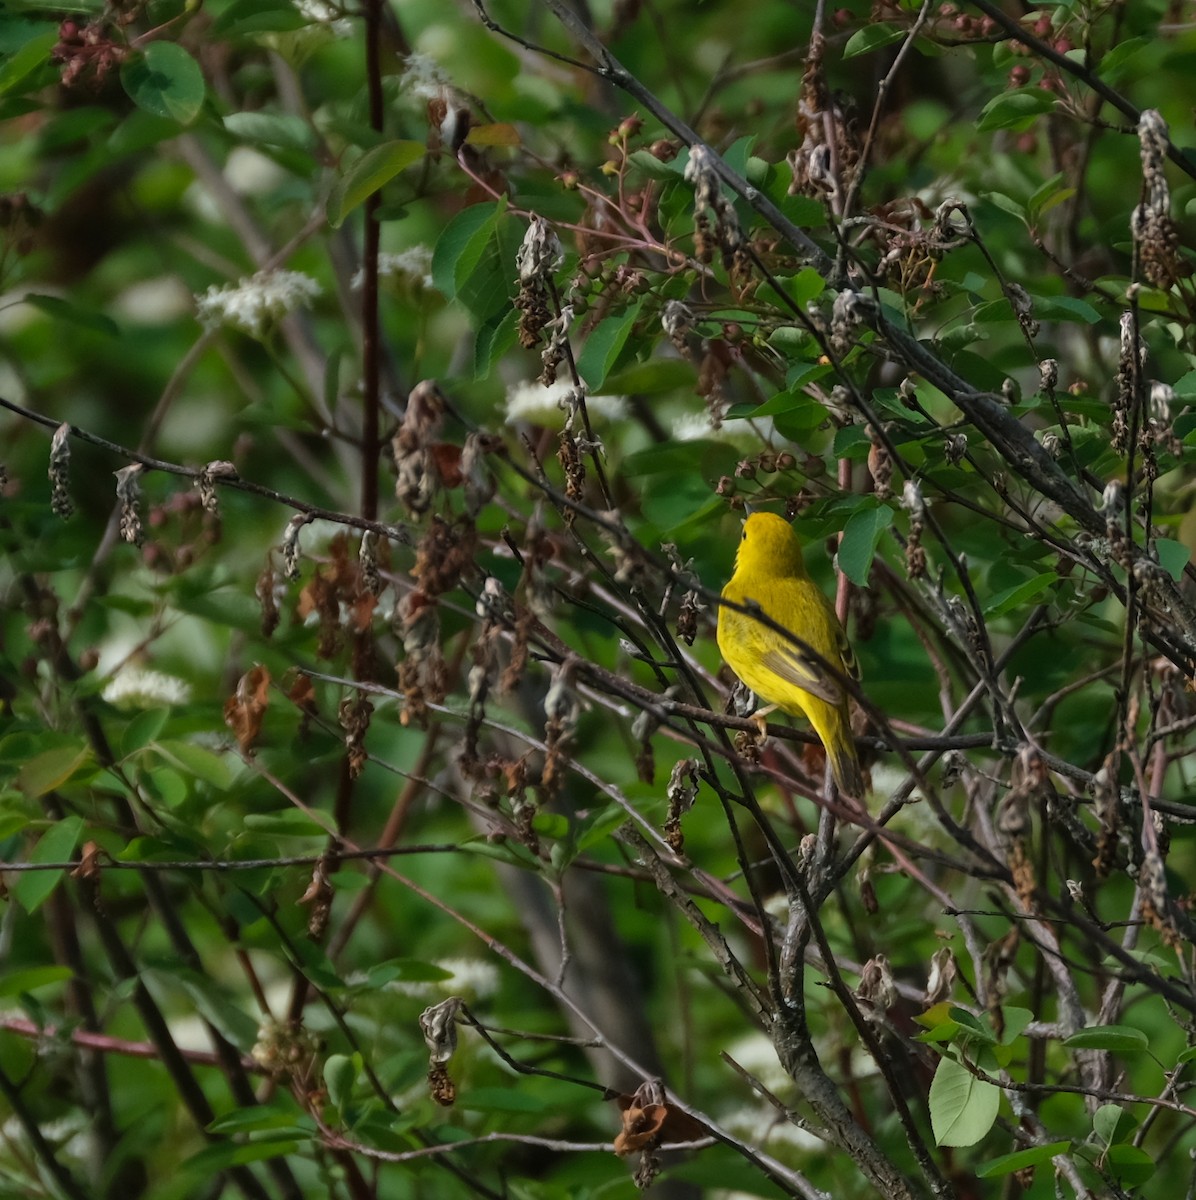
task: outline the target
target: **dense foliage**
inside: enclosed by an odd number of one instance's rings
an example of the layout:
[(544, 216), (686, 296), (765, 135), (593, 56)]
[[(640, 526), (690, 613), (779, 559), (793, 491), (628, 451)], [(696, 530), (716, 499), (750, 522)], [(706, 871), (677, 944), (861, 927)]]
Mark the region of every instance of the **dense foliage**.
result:
[[(0, 1031), (0, 1194), (31, 1197), (303, 1197), (716, 1195), (834, 1197), (1183, 1195), (1196, 1149), (1190, 744), (1196, 617), (1191, 599), (1196, 300), (1189, 249), (1196, 14), (1180, 0), (846, 0), (840, 5), (678, 0), (354, 0), (19, 0), (0, 11), (0, 393), (4, 470), (0, 525), (0, 860), (4, 865)], [(847, 624), (864, 681), (852, 690), (868, 809), (834, 791), (809, 728), (774, 716), (765, 736), (717, 653), (712, 630), (746, 502), (793, 518), (811, 568)]]

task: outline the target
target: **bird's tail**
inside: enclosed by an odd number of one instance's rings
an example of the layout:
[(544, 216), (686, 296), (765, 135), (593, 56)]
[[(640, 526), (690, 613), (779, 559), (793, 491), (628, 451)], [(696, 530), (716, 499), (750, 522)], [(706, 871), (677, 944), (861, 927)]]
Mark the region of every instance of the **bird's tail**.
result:
[(864, 799), (864, 783), (858, 758), (853, 744), (849, 740), (846, 745), (837, 747), (830, 755), (832, 772), (836, 786), (841, 793), (861, 801)]
[(826, 750), (835, 784), (839, 792), (862, 802), (865, 795), (864, 782), (851, 728), (849, 714), (845, 707), (839, 708), (826, 704), (816, 709), (812, 707), (808, 714)]

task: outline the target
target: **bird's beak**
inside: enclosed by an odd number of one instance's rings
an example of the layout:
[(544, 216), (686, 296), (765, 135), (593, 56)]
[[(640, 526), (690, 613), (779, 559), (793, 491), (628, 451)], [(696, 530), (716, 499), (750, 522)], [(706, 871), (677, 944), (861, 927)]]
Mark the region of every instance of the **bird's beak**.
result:
[(745, 501), (743, 506), (743, 510), (745, 518), (748, 516), (752, 515), (753, 511), (749, 503)]

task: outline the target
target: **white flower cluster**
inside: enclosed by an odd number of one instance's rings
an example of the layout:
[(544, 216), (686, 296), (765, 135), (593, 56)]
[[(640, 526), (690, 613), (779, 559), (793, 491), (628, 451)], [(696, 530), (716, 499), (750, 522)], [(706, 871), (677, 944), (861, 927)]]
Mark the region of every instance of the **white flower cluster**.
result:
[(129, 666), (123, 669), (106, 685), (102, 693), (103, 699), (114, 706), (130, 709), (143, 709), (185, 704), (190, 699), (190, 687), (185, 681), (158, 671)]
[(342, 15), (343, 9), (327, 0), (295, 0), (295, 5), (301, 16), (310, 21), (319, 24), (337, 36), (346, 37), (352, 33), (352, 22)]
[[(379, 255), (378, 264), (379, 278), (407, 277), (417, 281), (425, 288), (430, 288), (434, 285), (431, 273), (432, 253), (431, 248), (423, 245), (417, 245), (397, 253), (384, 253)], [(354, 274), (351, 285), (354, 290), (360, 290), (364, 281), (364, 269)]]
[[(466, 999), (481, 999), (492, 995), (498, 990), (500, 979), (497, 967), (492, 963), (482, 959), (470, 958), (447, 958), (435, 963), (441, 969), (450, 973), (450, 977), (444, 980), (415, 982), (399, 980), (390, 982), (385, 986), (388, 991), (418, 998), (432, 999), (439, 995), (459, 996)], [(355, 974), (349, 978), (349, 983), (361, 983), (366, 977), (362, 974)]]
[(225, 324), (254, 337), (261, 337), (279, 320), (300, 307), (307, 307), (321, 292), (320, 285), (308, 275), (296, 271), (274, 270), (259, 272), (232, 285), (222, 287), (212, 286), (196, 302), (198, 319), (209, 330)]
[(413, 53), (407, 57), (401, 80), (401, 88), (415, 97), (426, 101), (442, 97), (450, 82), (448, 76), (442, 67), (431, 56), (420, 53)]
[(772, 444), (778, 436), (774, 422), (770, 417), (738, 418), (724, 420), (717, 429), (712, 425), (707, 412), (696, 413), (690, 412), (674, 420), (672, 427), (675, 440), (682, 441), (706, 439), (727, 442), (747, 448), (762, 442)]
[[(523, 421), (554, 428), (564, 427), (564, 416), (562, 402), (573, 389), (573, 385), (565, 379), (559, 379), (547, 388), (536, 380), (515, 384), (508, 388), (506, 398), (506, 419), (508, 424)], [(625, 397), (616, 395), (585, 397), (586, 410), (591, 419), (614, 421), (626, 416), (628, 409)]]

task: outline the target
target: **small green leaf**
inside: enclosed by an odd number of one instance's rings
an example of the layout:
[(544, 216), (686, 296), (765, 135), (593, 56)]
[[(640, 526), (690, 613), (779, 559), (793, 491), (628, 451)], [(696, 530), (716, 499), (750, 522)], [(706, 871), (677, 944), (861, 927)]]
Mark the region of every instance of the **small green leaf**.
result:
[(842, 58), (847, 59), (863, 54), (872, 52), (902, 39), (908, 31), (900, 27), (884, 22), (873, 22), (865, 25), (854, 33), (847, 42), (842, 53)]
[(0, 66), (0, 96), (9, 95), (15, 92), (26, 79), (40, 68), (51, 63), (50, 52), (59, 40), (59, 33), (55, 30), (37, 34), (24, 43), (20, 48), (9, 54)]
[(1031, 220), (1036, 220), (1040, 214), (1061, 201), (1053, 198), (1063, 192), (1073, 195), (1075, 188), (1065, 188), (1063, 173), (1058, 173), (1046, 181), (1030, 196), (1026, 206)]
[(80, 744), (76, 746), (65, 746), (46, 751), (27, 761), (20, 769), (17, 776), (17, 786), (31, 799), (35, 799), (60, 787), (70, 779), (85, 765), (91, 761), (92, 753), (88, 745)]
[(989, 1045), (996, 1044), (996, 1036), (986, 1022), (964, 1009), (956, 1007), (949, 1009), (951, 1018), (972, 1038)]
[(191, 1000), (199, 1014), (244, 1053), (248, 1053), (258, 1039), (258, 1022), (234, 1002), (214, 980), (191, 971), (178, 970), (170, 973), (169, 982), (181, 988)]
[(989, 598), (982, 609), (984, 615), (996, 617), (1018, 609), (1039, 596), (1058, 580), (1054, 571), (1039, 574), (1012, 587), (1004, 589)]
[(607, 378), (606, 387), (611, 394), (627, 394), (650, 395), (685, 389), (692, 391), (695, 379), (695, 371), (692, 365), (680, 359), (654, 358), (646, 362), (631, 364)]
[(242, 823), (246, 829), (261, 834), (308, 837), (318, 836), (329, 831), (306, 813), (298, 809), (287, 809), (274, 813), (248, 813), (243, 819)]
[(940, 1058), (928, 1095), (932, 1128), (937, 1144), (941, 1146), (964, 1147), (976, 1144), (988, 1133), (996, 1119), (999, 1110), (1000, 1090), (997, 1086), (977, 1078), (952, 1057)]
[(1097, 70), (1099, 77), (1107, 83), (1115, 85), (1125, 77), (1142, 78), (1142, 72), (1138, 61), (1143, 51), (1155, 43), (1150, 38), (1136, 37), (1122, 41), (1111, 49), (1100, 61)]
[(275, 1137), (269, 1134), (259, 1139), (243, 1142), (228, 1140), (215, 1143), (206, 1147), (183, 1162), (178, 1170), (190, 1176), (208, 1180), (230, 1167), (291, 1155), (300, 1149), (300, 1143), (286, 1137)]
[(287, 0), (237, 0), (219, 14), (213, 24), (213, 34), (224, 37), (242, 36), (266, 32), (291, 32), (302, 28), (310, 22)]
[(106, 336), (119, 336), (120, 330), (116, 322), (104, 314), (83, 309), (59, 297), (48, 295), (29, 293), (24, 298), (25, 302), (53, 319), (78, 326)]
[(232, 784), (233, 772), (225, 758), (209, 749), (186, 741), (170, 739), (154, 743), (154, 748), (160, 756), (185, 773), (221, 792), (227, 791)]
[(1026, 208), (1010, 197), (1000, 192), (992, 191), (985, 193), (981, 193), (982, 198), (1000, 209), (1021, 220), (1026, 220)]
[(850, 517), (844, 529), (837, 556), (839, 567), (853, 583), (861, 587), (867, 587), (869, 573), (879, 540), (893, 522), (893, 512), (882, 504), (861, 509)]
[(551, 1102), (540, 1099), (530, 1091), (499, 1087), (479, 1087), (463, 1093), (458, 1098), (458, 1106), (465, 1110), (502, 1113), (542, 1113), (550, 1111), (554, 1107)]
[(1125, 1144), (1118, 1144), (1110, 1147), (1106, 1159), (1106, 1165), (1112, 1175), (1121, 1183), (1131, 1187), (1138, 1187), (1152, 1177), (1156, 1170), (1156, 1164), (1147, 1152), (1136, 1146)]
[(1055, 1157), (1067, 1154), (1071, 1151), (1072, 1143), (1068, 1141), (1061, 1141), (1035, 1147), (1000, 1156), (977, 1168), (976, 1173), (979, 1178), (991, 1178), (1004, 1176), (1023, 1169), (1048, 1163)]
[(376, 146), (364, 153), (335, 184), (327, 202), (327, 215), (332, 228), (339, 228), (346, 216), (405, 169), (421, 159), (427, 151), (423, 143), (410, 140), (395, 140)]
[(629, 162), (652, 179), (665, 182), (682, 178), (683, 166), (680, 160), (676, 158), (667, 162), (663, 161), (646, 150), (636, 150), (629, 155)]
[[(83, 817), (72, 815), (59, 821), (47, 830), (29, 856), (29, 863), (40, 864), (66, 862), (70, 860), (84, 825)], [(49, 897), (58, 885), (65, 872), (61, 870), (24, 871), (10, 888), (12, 894), (27, 912), (32, 913)]]
[(1137, 1121), (1125, 1110), (1116, 1104), (1109, 1103), (1100, 1106), (1093, 1115), (1092, 1122), (1093, 1131), (1100, 1146), (1106, 1147), (1129, 1137), (1137, 1126)]
[(1027, 87), (1003, 93), (985, 105), (976, 123), (976, 129), (981, 132), (989, 132), (1004, 129), (1026, 130), (1033, 124), (1037, 117), (1054, 109), (1058, 98), (1055, 93), (1039, 88)]
[(1149, 1049), (1149, 1039), (1146, 1033), (1139, 1029), (1117, 1025), (1110, 1025), (1086, 1028), (1067, 1038), (1063, 1043), (1064, 1047), (1071, 1049), (1088, 1049), (1117, 1051), (1123, 1053), (1139, 1053)]
[(351, 1095), (360, 1067), (359, 1055), (329, 1055), (324, 1066), (324, 1079), (330, 1101), (342, 1117)]
[(10, 996), (29, 992), (66, 981), (73, 977), (73, 971), (67, 966), (44, 965), (0, 974), (0, 996)]
[(158, 41), (149, 44), (142, 53), (127, 60), (121, 68), (121, 81), (130, 98), (144, 111), (155, 116), (172, 119), (183, 125), (190, 124), (200, 112), (205, 98), (206, 88), (202, 72), (198, 64), (184, 48), (174, 42)]
[(1031, 1010), (1013, 1006), (1006, 1006), (1001, 1011), (1004, 1021), (1004, 1026), (1000, 1039), (1003, 1045), (1010, 1045), (1025, 1029), (1034, 1020), (1034, 1015)]
[(434, 964), (411, 959), (396, 959), (375, 965), (368, 971), (363, 988), (367, 991), (379, 989), (391, 982), (402, 980), (406, 982), (432, 983), (443, 982), (453, 977), (452, 973)]
[(439, 238), (433, 253), (432, 273), (435, 286), (449, 299), (456, 299), (482, 323), (500, 313), (505, 314), (510, 308), (515, 276), (514, 259), (516, 248), (510, 222), (503, 221), (507, 203), (504, 198), (501, 202), (476, 205), (458, 214), (449, 224)]
[(134, 716), (125, 729), (120, 741), (122, 757), (126, 757), (149, 744), (159, 735), (170, 716), (170, 709), (164, 707), (145, 710)]
[(295, 1108), (289, 1097), (280, 1104), (277, 1099), (273, 1102), (234, 1109), (218, 1117), (207, 1126), (207, 1131), (216, 1134), (229, 1134), (268, 1131), (276, 1137), (298, 1137), (309, 1136), (315, 1133), (316, 1127), (313, 1121)]
[(232, 135), (245, 142), (296, 150), (307, 151), (313, 147), (314, 135), (310, 127), (301, 117), (291, 114), (255, 112), (235, 112), (224, 117), (223, 124)]
[(1181, 580), (1185, 569), (1191, 557), (1191, 552), (1188, 547), (1174, 540), (1162, 538), (1155, 538), (1154, 545), (1160, 563), (1176, 582)]
[(622, 314), (600, 322), (589, 336), (577, 361), (578, 372), (592, 394), (600, 390), (623, 349), (639, 315), (643, 302), (639, 301)]
[(1097, 309), (1091, 304), (1081, 298), (1060, 295), (1056, 296), (1045, 296), (1031, 295), (1034, 315), (1041, 320), (1079, 320), (1089, 324), (1097, 324), (1101, 318)]
[(826, 287), (826, 282), (820, 273), (812, 267), (807, 266), (792, 277), (784, 278), (779, 281), (786, 294), (800, 307), (804, 308), (809, 302), (822, 294)]

